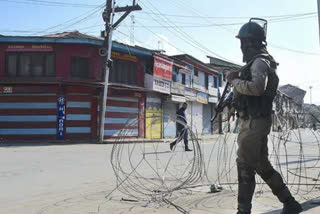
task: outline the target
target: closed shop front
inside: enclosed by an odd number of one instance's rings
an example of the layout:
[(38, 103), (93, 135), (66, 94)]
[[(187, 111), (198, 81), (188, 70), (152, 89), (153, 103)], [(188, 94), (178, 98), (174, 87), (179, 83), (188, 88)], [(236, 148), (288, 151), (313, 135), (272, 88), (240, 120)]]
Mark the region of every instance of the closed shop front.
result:
[(107, 100), (106, 106), (105, 123), (105, 127), (104, 134), (105, 138), (120, 137), (118, 136), (125, 137), (139, 137), (139, 128), (143, 130), (144, 127), (139, 124), (139, 118), (143, 113), (140, 109), (140, 105), (141, 101), (144, 105), (144, 97), (141, 92), (127, 91), (122, 91), (110, 90)]
[(58, 101), (57, 92), (58, 88), (53, 86), (1, 86), (0, 91), (0, 141), (13, 140), (57, 140), (57, 105)]
[(211, 120), (212, 114), (211, 114), (213, 106), (210, 102), (209, 104), (204, 104), (203, 107), (203, 131), (202, 135), (206, 135), (211, 134), (212, 130)]
[(161, 99), (160, 94), (151, 92), (147, 94), (146, 99), (146, 106), (145, 123), (146, 135), (145, 135), (147, 139), (158, 139), (162, 138), (162, 103)]
[(81, 139), (85, 140), (90, 139), (95, 139), (97, 132), (97, 118), (96, 114), (97, 104), (97, 100), (95, 97), (84, 94), (73, 94), (71, 93), (66, 95), (66, 120), (65, 124), (66, 128), (65, 130), (66, 134), (65, 135), (65, 139)]
[(192, 121), (193, 131), (196, 135), (200, 136), (202, 134), (203, 128), (203, 104), (197, 102), (193, 102), (192, 105)]
[(178, 105), (177, 103), (166, 101), (163, 105), (163, 132), (164, 138), (171, 138), (176, 136), (176, 113)]

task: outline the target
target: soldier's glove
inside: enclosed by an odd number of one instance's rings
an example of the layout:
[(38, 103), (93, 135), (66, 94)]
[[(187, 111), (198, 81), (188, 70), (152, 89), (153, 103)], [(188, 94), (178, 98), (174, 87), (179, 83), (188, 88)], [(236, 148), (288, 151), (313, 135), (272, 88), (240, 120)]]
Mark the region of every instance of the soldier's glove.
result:
[(230, 83), (231, 85), (233, 80), (238, 78), (239, 77), (237, 72), (231, 72), (227, 74), (226, 78), (229, 83)]

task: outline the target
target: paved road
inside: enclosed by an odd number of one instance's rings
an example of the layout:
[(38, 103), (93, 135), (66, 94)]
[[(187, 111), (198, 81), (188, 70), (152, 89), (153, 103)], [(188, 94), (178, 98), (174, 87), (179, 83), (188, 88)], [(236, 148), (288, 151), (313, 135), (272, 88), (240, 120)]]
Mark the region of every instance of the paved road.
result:
[[(61, 214), (84, 213), (163, 213), (167, 214), (174, 213), (180, 213), (172, 206), (154, 203), (127, 201), (120, 200), (130, 198), (116, 190), (107, 200), (105, 196), (116, 187), (116, 180), (110, 162), (110, 157), (112, 145), (78, 144), (76, 145), (9, 145), (0, 147), (0, 213), (21, 214), (48, 214), (57, 213)], [(223, 185), (224, 189), (221, 193), (208, 194), (209, 186), (202, 186), (187, 190), (180, 191), (174, 194), (170, 200), (175, 204), (180, 206), (191, 213), (215, 213), (219, 214), (236, 213), (236, 185)], [(169, 152), (168, 144), (146, 144), (137, 146), (132, 155), (132, 159), (138, 161), (144, 155), (158, 172), (165, 173), (167, 177), (163, 180), (168, 181), (189, 167), (189, 162), (193, 160), (193, 153), (186, 153), (182, 151), (182, 144), (177, 147), (175, 152)], [(215, 141), (201, 143), (201, 147), (204, 153), (208, 177), (211, 182), (230, 183), (236, 182), (236, 174), (234, 166), (235, 153), (234, 140), (232, 135), (226, 143)], [(271, 159), (285, 170), (288, 165), (292, 172), (297, 172), (296, 168), (301, 165), (299, 144), (288, 144), (286, 154), (284, 149), (276, 150), (270, 149)], [(272, 214), (280, 213), (281, 205), (264, 185), (258, 185), (254, 201), (254, 213)], [(318, 155), (319, 149), (316, 144), (305, 144), (303, 152), (306, 157), (302, 160), (304, 167), (300, 173), (307, 176), (304, 180), (300, 178), (301, 183), (313, 183), (311, 179), (316, 177), (319, 173)], [(296, 197), (304, 205), (305, 213), (313, 214), (320, 213), (320, 205), (311, 204), (312, 200), (320, 196), (320, 189), (314, 189), (309, 193), (304, 192), (311, 189), (305, 186), (293, 186), (291, 188), (293, 192), (300, 192)], [(149, 177), (154, 176), (152, 168), (144, 166), (139, 169), (139, 173)], [(289, 182), (298, 183), (298, 177), (284, 173), (284, 177), (288, 176)], [(173, 157), (168, 171), (162, 171), (169, 157)], [(122, 152), (123, 165), (129, 164), (126, 160), (128, 153)], [(209, 181), (205, 179), (198, 184), (204, 184)], [(168, 186), (177, 184), (176, 180)], [(308, 169), (307, 174), (302, 171)]]

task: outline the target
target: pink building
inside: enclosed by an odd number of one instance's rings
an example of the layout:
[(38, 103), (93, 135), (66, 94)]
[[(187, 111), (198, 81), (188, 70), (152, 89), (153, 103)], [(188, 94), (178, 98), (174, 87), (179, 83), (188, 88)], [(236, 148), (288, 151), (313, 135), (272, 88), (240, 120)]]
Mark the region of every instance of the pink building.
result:
[[(96, 141), (98, 134), (98, 106), (103, 86), (102, 81), (103, 59), (99, 54), (99, 48), (104, 44), (101, 39), (82, 34), (77, 31), (73, 32), (37, 37), (7, 36), (0, 36), (0, 141), (17, 140), (89, 140)], [(105, 137), (116, 137), (118, 133), (125, 125), (126, 121), (136, 118), (144, 118), (145, 95), (144, 90), (144, 73), (147, 67), (152, 61), (152, 52), (143, 48), (129, 46), (115, 42), (112, 45), (114, 65), (110, 75), (110, 80), (105, 127)], [(136, 137), (144, 137), (144, 121), (130, 127), (132, 129), (131, 136)]]

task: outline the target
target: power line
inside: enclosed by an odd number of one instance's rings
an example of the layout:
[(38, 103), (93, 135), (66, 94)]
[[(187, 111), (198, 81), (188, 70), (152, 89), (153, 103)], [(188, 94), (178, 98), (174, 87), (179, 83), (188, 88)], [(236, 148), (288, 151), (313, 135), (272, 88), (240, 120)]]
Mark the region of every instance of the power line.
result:
[[(231, 26), (239, 26), (245, 24), (245, 22), (224, 23), (219, 24), (215, 23), (209, 24), (204, 25), (203, 23), (194, 23), (178, 22), (175, 21), (175, 23), (179, 23), (192, 24), (190, 25), (177, 25), (173, 26), (169, 25), (165, 26), (166, 25), (151, 25), (146, 27), (155, 28), (177, 28), (175, 27), (184, 28), (203, 28), (212, 27)], [(287, 21), (291, 21), (304, 19), (311, 18), (316, 18), (317, 16), (315, 15), (313, 16), (304, 17), (298, 18), (288, 18), (282, 19), (284, 18), (278, 19), (274, 19), (268, 22), (271, 23), (278, 23)], [(144, 19), (145, 21), (145, 18), (138, 17), (141, 19)], [(134, 26), (137, 27), (142, 27), (140, 26)]]
[[(64, 27), (67, 29), (77, 24), (85, 21), (89, 19), (93, 15), (98, 12), (100, 8), (104, 7), (104, 4), (98, 6), (94, 9), (92, 13), (88, 12), (67, 21), (63, 23), (50, 27), (44, 30), (37, 31), (27, 30), (10, 30), (6, 29), (4, 30), (0, 30), (2, 32), (28, 33), (38, 34), (46, 32), (51, 33), (56, 33), (60, 31), (47, 32), (50, 30), (58, 27), (62, 27), (64, 25), (73, 21), (76, 21)], [(237, 25), (241, 25), (244, 23), (236, 23), (214, 24), (211, 23), (207, 25), (181, 25), (179, 26), (174, 24), (164, 25), (162, 24), (158, 26), (149, 26), (145, 25), (137, 26), (134, 27), (151, 28), (164, 28), (168, 29), (171, 28), (177, 31), (176, 27), (177, 28), (201, 28), (212, 27), (216, 26), (219, 27)], [(285, 21), (289, 21), (308, 18), (316, 17), (316, 13), (301, 13), (299, 14), (292, 14), (273, 16), (263, 16), (266, 17), (270, 17), (274, 18), (269, 21), (272, 23), (277, 23)], [(285, 47), (273, 44), (269, 44), (271, 47), (288, 51), (301, 54), (312, 55), (320, 55), (319, 53), (308, 52)], [(77, 4), (60, 2), (56, 2), (40, 0), (24, 0), (33, 3), (31, 2), (48, 3), (52, 3), (64, 5), (75, 6), (94, 6), (96, 5)], [(245, 18), (249, 17), (221, 17), (199, 16), (181, 16), (184, 17), (196, 17), (204, 19), (213, 18)], [(179, 16), (181, 15), (168, 14), (164, 14), (159, 11), (159, 13), (151, 12), (153, 13), (145, 12), (142, 13), (149, 14), (165, 16)], [(203, 47), (200, 43), (196, 43), (192, 38), (187, 39), (193, 42), (192, 43), (196, 44), (198, 48), (202, 46), (202, 49), (206, 50), (207, 53), (212, 51)], [(80, 30), (99, 27), (103, 25), (94, 25), (88, 27), (80, 28)], [(77, 19), (83, 15), (87, 15), (85, 17), (78, 20)], [(0, 0), (1, 1), (12, 1), (10, 0)], [(190, 45), (194, 46), (188, 42)], [(224, 57), (218, 56), (222, 58)], [(186, 37), (185, 35), (182, 36)]]
[(99, 5), (82, 4), (74, 3), (56, 2), (52, 1), (38, 0), (23, 0), (25, 1), (19, 0), (0, 0), (0, 1), (7, 2), (23, 4), (34, 5), (52, 6), (65, 7), (87, 7), (85, 8), (91, 7), (95, 7)]
[[(43, 33), (55, 28), (61, 27), (62, 26), (73, 21), (74, 21), (76, 22), (74, 22), (66, 27), (64, 28), (67, 28), (79, 23), (79, 22), (83, 21), (87, 19), (91, 16), (104, 8), (105, 4), (106, 3), (103, 3), (92, 10), (88, 11), (85, 13), (75, 17), (60, 24), (52, 26), (43, 30), (36, 32), (37, 33)], [(80, 18), (80, 17), (85, 16), (83, 15), (87, 15), (79, 20), (76, 20)], [(88, 14), (89, 12), (89, 16)]]
[(320, 55), (320, 53), (308, 52), (294, 49), (283, 47), (278, 45), (272, 44), (269, 43), (269, 46), (275, 48), (284, 50), (296, 53), (308, 55), (313, 55), (317, 56)]
[[(197, 41), (185, 32), (183, 31), (178, 27), (169, 19), (163, 15), (164, 19), (161, 18), (163, 21), (171, 26), (175, 26), (176, 27), (172, 29), (176, 31), (183, 37), (181, 37), (176, 34), (178, 37), (182, 39), (189, 44), (194, 47), (207, 54), (208, 53), (210, 53), (220, 58), (230, 61), (231, 60), (229, 60), (210, 50)], [(161, 14), (161, 12), (152, 4), (147, 0), (147, 2)], [(161, 26), (162, 24), (162, 23), (155, 19)], [(175, 34), (176, 33), (172, 32), (169, 28), (166, 28), (166, 29)], [(141, 2), (144, 6), (148, 8), (145, 4)], [(150, 11), (154, 11), (153, 10), (149, 8)], [(153, 18), (152, 15), (151, 17)]]
[[(156, 15), (168, 16), (186, 18), (197, 18), (202, 19), (206, 18), (211, 19), (249, 19), (253, 17), (237, 16), (203, 16), (197, 15), (199, 16), (185, 15), (173, 14), (159, 13), (141, 12), (140, 13)], [(312, 13), (306, 13), (292, 14), (278, 15), (270, 16), (272, 15), (261, 16), (259, 17), (266, 18), (276, 18), (295, 17), (310, 15), (314, 15), (318, 14), (315, 12), (310, 12)]]
[[(139, 26), (135, 25), (135, 27), (141, 28), (145, 27), (152, 28), (177, 28), (175, 27), (184, 28), (204, 28), (218, 26), (237, 26), (245, 24), (241, 22), (242, 23), (234, 23), (216, 24), (211, 24), (205, 25), (198, 23), (193, 23), (193, 25), (178, 25), (174, 26), (168, 25), (151, 25)], [(18, 30), (2, 29), (1, 32), (19, 32), (23, 33), (34, 32), (39, 32), (35, 30)], [(103, 26), (101, 25), (95, 25), (91, 26), (78, 29), (79, 30)], [(125, 25), (120, 25), (123, 27), (129, 27), (131, 26)], [(187, 23), (185, 22), (179, 22), (182, 23)], [(307, 18), (311, 18), (313, 17), (309, 17)], [(175, 23), (180, 23), (178, 22), (177, 22)], [(299, 52), (304, 52), (302, 51), (301, 51)], [(316, 17), (315, 15), (314, 17)], [(141, 18), (140, 16), (139, 18)], [(279, 21), (280, 23), (280, 20)]]
[[(314, 15), (318, 13), (301, 13), (303, 14), (299, 14), (283, 15), (281, 19), (280, 16), (273, 16), (277, 18), (275, 18), (270, 20), (269, 22), (278, 22), (289, 21), (293, 20), (309, 18), (316, 17), (316, 15)], [(269, 46), (274, 47), (276, 48), (285, 50), (297, 53), (311, 55), (319, 55), (318, 53), (314, 53), (302, 51), (292, 49), (278, 46), (276, 45), (271, 45)], [(230, 32), (231, 30), (225, 27), (221, 26), (219, 26), (226, 30)], [(193, 8), (188, 7), (189, 10)], [(184, 4), (181, 5), (185, 6)], [(198, 13), (197, 10), (196, 13)], [(193, 10), (195, 11), (194, 8)], [(296, 18), (299, 17), (301, 18)], [(177, 3), (176, 1), (175, 3)]]

